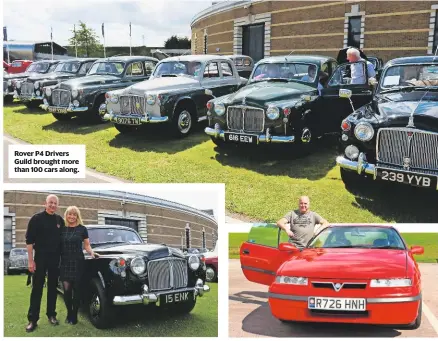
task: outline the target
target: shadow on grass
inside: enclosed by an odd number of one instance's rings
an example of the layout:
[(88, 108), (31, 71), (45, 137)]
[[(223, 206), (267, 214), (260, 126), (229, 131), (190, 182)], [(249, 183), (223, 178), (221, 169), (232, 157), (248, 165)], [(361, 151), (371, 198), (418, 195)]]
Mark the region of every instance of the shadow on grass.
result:
[(111, 147), (120, 148), (127, 148), (134, 151), (144, 152), (145, 151), (151, 151), (161, 153), (174, 154), (191, 148), (209, 140), (209, 137), (203, 133), (203, 125), (197, 125), (192, 133), (187, 138), (177, 138), (172, 135), (167, 125), (161, 124), (163, 125), (156, 125), (144, 126), (136, 132), (129, 134), (119, 134), (109, 143)]
[[(261, 292), (248, 292), (244, 291), (229, 296), (229, 300), (238, 301), (244, 304), (254, 304), (258, 306), (248, 314), (242, 321), (242, 330), (249, 333), (259, 335), (271, 337), (358, 337), (395, 337), (400, 335), (400, 332), (392, 328), (374, 326), (370, 329), (370, 325), (326, 323), (282, 322), (273, 317), (267, 302), (267, 293)], [(230, 319), (232, 319), (232, 312), (230, 312)], [(248, 295), (254, 297), (249, 299)]]
[(85, 117), (73, 117), (72, 119), (65, 121), (56, 121), (50, 124), (46, 125), (41, 128), (44, 130), (49, 130), (60, 133), (71, 133), (76, 134), (83, 135), (95, 132), (109, 128), (113, 125), (109, 123), (96, 123), (92, 122)]
[(51, 114), (45, 111), (40, 108), (28, 108), (22, 104), (20, 102), (20, 105), (16, 107), (18, 108), (13, 110), (14, 113), (23, 114)]
[(317, 180), (325, 177), (329, 171), (336, 166), (337, 146), (338, 140), (337, 136), (326, 136), (316, 141), (310, 151), (306, 152), (297, 145), (280, 145), (276, 144), (251, 146), (237, 145), (229, 145), (224, 148), (215, 147), (217, 153), (215, 157), (217, 161), (224, 165), (235, 167), (248, 169), (266, 175), (277, 175), (288, 176), (292, 178), (303, 178), (311, 180)]
[(366, 182), (361, 186), (351, 191), (356, 196), (356, 202), (352, 205), (367, 210), (387, 221), (395, 221), (401, 223), (436, 223), (438, 220), (438, 212), (437, 208), (438, 198), (438, 192), (436, 191), (403, 185), (370, 180)]

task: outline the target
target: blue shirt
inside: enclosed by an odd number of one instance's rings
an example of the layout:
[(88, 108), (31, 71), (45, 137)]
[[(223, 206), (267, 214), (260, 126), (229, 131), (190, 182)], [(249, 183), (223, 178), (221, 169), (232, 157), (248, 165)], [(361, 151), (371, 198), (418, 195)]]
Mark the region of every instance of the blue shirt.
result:
[(368, 74), (368, 78), (375, 77), (376, 75), (373, 64), (370, 62), (363, 59), (361, 59), (357, 62), (351, 64), (351, 83), (349, 84), (365, 84), (367, 83), (366, 76), (362, 67), (362, 63), (357, 63), (361, 61), (366, 63)]

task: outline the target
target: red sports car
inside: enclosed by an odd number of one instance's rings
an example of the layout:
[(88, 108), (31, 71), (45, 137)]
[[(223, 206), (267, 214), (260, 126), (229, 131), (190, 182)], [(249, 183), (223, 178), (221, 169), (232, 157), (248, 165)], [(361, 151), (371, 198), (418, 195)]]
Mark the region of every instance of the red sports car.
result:
[[(251, 239), (241, 245), (240, 254), (241, 265), (245, 276), (248, 280), (269, 286), (269, 302), (271, 313), (282, 321), (353, 323), (395, 325), (415, 329), (420, 326), (422, 311), (421, 274), (413, 256), (424, 252), (423, 247), (414, 246), (409, 249), (397, 230), (390, 226), (377, 226), (352, 225), (348, 226), (330, 226), (319, 233), (308, 243), (307, 247), (301, 250), (287, 242), (281, 242), (280, 230), (277, 238), (271, 238), (269, 243), (264, 243), (262, 238)], [(260, 232), (254, 235), (260, 236)]]

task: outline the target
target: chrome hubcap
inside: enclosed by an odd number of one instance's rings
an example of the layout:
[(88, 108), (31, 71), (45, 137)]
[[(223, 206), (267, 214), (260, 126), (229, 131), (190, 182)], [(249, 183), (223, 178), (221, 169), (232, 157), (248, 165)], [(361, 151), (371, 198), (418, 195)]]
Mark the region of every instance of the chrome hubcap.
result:
[(214, 277), (215, 273), (213, 269), (211, 268), (207, 268), (206, 273), (206, 280), (211, 281)]
[(95, 294), (92, 298), (90, 305), (91, 315), (94, 317), (99, 315), (100, 311), (100, 301), (98, 296), (96, 295)]
[(186, 134), (190, 129), (192, 124), (191, 117), (190, 113), (187, 111), (185, 110), (181, 112), (178, 118), (178, 127), (181, 133)]
[(304, 128), (302, 132), (302, 136), (301, 139), (303, 143), (309, 143), (311, 140), (311, 133), (310, 129), (306, 128)]

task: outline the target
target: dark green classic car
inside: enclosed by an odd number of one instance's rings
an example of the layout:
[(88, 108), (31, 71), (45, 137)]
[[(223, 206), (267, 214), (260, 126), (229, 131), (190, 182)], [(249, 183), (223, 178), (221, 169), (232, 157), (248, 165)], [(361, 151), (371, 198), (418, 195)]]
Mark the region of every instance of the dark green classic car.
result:
[(366, 65), (363, 61), (355, 63), (355, 69), (363, 72), (364, 80), (358, 83), (349, 76), (352, 64), (347, 63), (338, 67), (338, 63), (335, 59), (325, 56), (312, 56), (296, 55), (294, 56), (279, 56), (263, 59), (257, 63), (246, 86), (235, 93), (210, 100), (207, 104), (209, 125), (205, 131), (218, 146), (228, 143), (248, 144), (271, 143), (291, 143), (310, 144), (315, 138), (327, 133), (338, 132), (341, 121), (353, 111), (349, 100), (339, 97), (340, 90), (349, 89), (352, 93), (351, 99), (354, 105), (364, 105), (372, 99), (372, 89), (367, 81), (368, 77)]
[(74, 116), (83, 115), (87, 115), (96, 121), (101, 122), (101, 117), (98, 112), (100, 107), (105, 101), (105, 93), (112, 90), (121, 89), (131, 85), (148, 79), (158, 61), (157, 59), (145, 56), (121, 56), (102, 59), (97, 60), (91, 67), (85, 77), (69, 80), (59, 84), (54, 87), (48, 87), (45, 89), (42, 109), (52, 113), (57, 120), (67, 120)]

